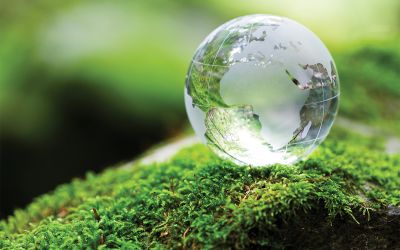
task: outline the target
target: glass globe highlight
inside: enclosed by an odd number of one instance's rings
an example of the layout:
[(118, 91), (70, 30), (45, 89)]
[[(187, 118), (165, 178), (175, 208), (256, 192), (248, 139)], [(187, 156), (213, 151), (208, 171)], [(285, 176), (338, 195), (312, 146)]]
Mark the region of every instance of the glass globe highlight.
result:
[(185, 96), (185, 105), (190, 122), (196, 133), (215, 153), (240, 165), (263, 166), (277, 163), (284, 164), (292, 164), (308, 156), (327, 136), (337, 114), (340, 92), (337, 71), (332, 56), (318, 37), (304, 26), (287, 18), (268, 15), (250, 15), (231, 20), (217, 28), (201, 43), (192, 60), (186, 77)]

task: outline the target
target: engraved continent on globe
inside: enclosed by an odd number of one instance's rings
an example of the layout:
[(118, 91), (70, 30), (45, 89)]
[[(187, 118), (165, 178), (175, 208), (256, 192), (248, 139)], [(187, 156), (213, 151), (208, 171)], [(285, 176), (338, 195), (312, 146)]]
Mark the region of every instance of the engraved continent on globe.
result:
[(308, 156), (327, 136), (337, 113), (339, 98), (339, 82), (335, 65), (331, 55), (320, 39), (304, 26), (287, 18), (268, 15), (250, 15), (231, 20), (214, 30), (201, 44), (194, 55), (187, 74), (185, 92), (185, 104), (189, 119), (197, 135), (218, 155), (242, 165), (260, 166), (278, 163), (285, 164), (292, 164)]

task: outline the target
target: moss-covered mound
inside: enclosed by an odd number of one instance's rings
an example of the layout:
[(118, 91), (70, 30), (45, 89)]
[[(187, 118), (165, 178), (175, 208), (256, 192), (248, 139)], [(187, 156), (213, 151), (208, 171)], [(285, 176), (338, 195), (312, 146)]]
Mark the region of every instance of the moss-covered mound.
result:
[(195, 145), (182, 150), (168, 162), (147, 165), (133, 164), (128, 168), (113, 168), (99, 175), (88, 174), (85, 180), (74, 180), (71, 184), (62, 185), (52, 193), (39, 197), (24, 210), (15, 211), (15, 215), (0, 223), (0, 249), (84, 248), (201, 248), (205, 247), (226, 248), (266, 247), (281, 248), (358, 248), (399, 248), (400, 208), (400, 155), (384, 155), (382, 141), (375, 138), (365, 138), (335, 127), (331, 136), (309, 159), (294, 166), (277, 165), (265, 168), (240, 167), (216, 157), (205, 146)]

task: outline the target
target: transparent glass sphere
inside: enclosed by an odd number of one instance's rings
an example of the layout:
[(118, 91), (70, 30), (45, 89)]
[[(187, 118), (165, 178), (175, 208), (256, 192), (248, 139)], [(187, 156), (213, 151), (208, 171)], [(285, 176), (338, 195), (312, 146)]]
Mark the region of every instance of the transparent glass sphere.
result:
[(308, 156), (327, 136), (337, 113), (339, 98), (339, 81), (335, 65), (331, 55), (319, 38), (304, 26), (287, 18), (268, 15), (250, 15), (231, 20), (217, 28), (201, 43), (191, 62), (186, 79), (185, 96), (185, 104), (189, 119), (197, 135), (216, 153), (241, 165), (262, 166), (276, 163), (291, 164)]

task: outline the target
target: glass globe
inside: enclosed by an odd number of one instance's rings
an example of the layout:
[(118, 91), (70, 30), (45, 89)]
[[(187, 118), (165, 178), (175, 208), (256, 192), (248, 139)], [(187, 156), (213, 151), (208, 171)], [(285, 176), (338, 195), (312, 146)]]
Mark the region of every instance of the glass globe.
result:
[(250, 15), (231, 20), (217, 28), (201, 43), (192, 60), (186, 77), (185, 104), (189, 119), (197, 135), (218, 155), (242, 165), (261, 166), (277, 163), (292, 164), (308, 156), (327, 136), (337, 113), (339, 98), (339, 81), (335, 65), (331, 55), (319, 38), (304, 26), (287, 18), (268, 15)]

